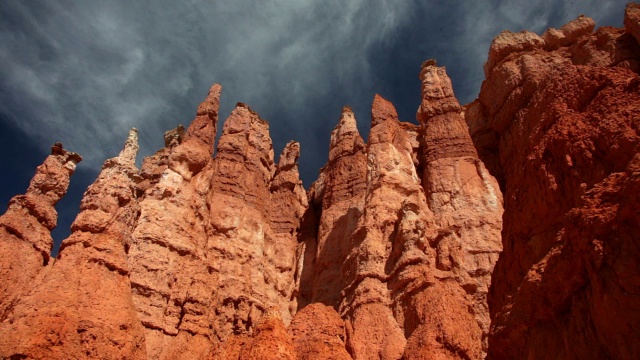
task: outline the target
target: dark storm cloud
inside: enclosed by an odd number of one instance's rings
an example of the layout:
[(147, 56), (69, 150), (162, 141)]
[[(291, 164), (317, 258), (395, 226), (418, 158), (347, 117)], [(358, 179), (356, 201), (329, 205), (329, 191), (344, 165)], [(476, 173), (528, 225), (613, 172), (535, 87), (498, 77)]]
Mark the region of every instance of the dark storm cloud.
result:
[[(548, 27), (558, 27), (582, 13), (594, 17), (598, 25), (621, 25), (624, 6), (623, 1), (369, 1), (363, 0), (197, 1), (36, 1), (4, 0), (0, 9), (0, 118), (2, 127), (25, 138), (4, 144), (2, 149), (24, 149), (23, 141), (42, 151), (41, 161), (51, 144), (57, 140), (86, 157), (79, 167), (83, 186), (93, 179), (103, 160), (117, 154), (131, 126), (140, 129), (141, 155), (147, 155), (162, 146), (162, 132), (180, 123), (188, 125), (213, 81), (223, 84), (221, 117), (223, 121), (238, 101), (247, 103), (270, 123), (275, 152), (279, 152), (290, 138), (302, 143), (301, 173), (308, 187), (327, 158), (330, 132), (337, 122), (342, 104), (354, 107), (364, 137), (368, 131), (370, 102), (377, 91), (395, 103), (403, 120), (412, 120), (420, 100), (418, 74), (421, 61), (432, 57), (447, 68), (462, 103), (474, 100), (483, 78), (482, 67), (492, 38), (505, 28), (514, 31), (527, 29), (540, 33)], [(23, 165), (32, 175), (35, 164), (25, 160)], [(4, 183), (13, 181), (11, 172), (1, 174)], [(74, 213), (81, 190), (75, 190), (75, 205), (68, 213)], [(14, 192), (0, 198), (5, 202)]]

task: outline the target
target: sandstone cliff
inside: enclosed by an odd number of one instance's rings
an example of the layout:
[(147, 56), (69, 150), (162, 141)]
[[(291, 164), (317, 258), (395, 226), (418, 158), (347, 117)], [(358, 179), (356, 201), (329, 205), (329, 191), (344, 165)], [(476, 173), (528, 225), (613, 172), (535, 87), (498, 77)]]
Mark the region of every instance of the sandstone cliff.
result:
[(603, 358), (633, 359), (639, 356), (640, 317), (638, 244), (640, 231), (640, 204), (637, 191), (640, 115), (638, 20), (638, 5), (627, 6), (624, 29), (605, 27), (594, 32), (594, 21), (582, 16), (559, 29), (550, 29), (541, 36), (530, 33), (502, 33), (493, 42), (485, 68), (486, 76), (478, 100), (467, 108), (466, 117), (481, 157), (499, 180), (505, 193), (504, 227), (502, 233), (504, 248), (493, 275), (489, 302), (492, 320), (489, 353), (492, 358), (566, 359)]
[(164, 133), (165, 146), (136, 166), (137, 130), (132, 129), (119, 156), (106, 160), (96, 181), (86, 190), (70, 236), (63, 242), (57, 259), (50, 259), (51, 231), (56, 225), (55, 203), (65, 194), (79, 157), (55, 144), (52, 153), (38, 169), (25, 195), (15, 196), (0, 221), (0, 277), (0, 358), (18, 359), (411, 359), (640, 358), (639, 241), (640, 228), (640, 5), (627, 6), (624, 29), (604, 28), (594, 31), (594, 21), (582, 16), (559, 29), (550, 29), (543, 34), (502, 32), (492, 43), (485, 69), (486, 78), (476, 101), (461, 107), (445, 69), (429, 59), (420, 67), (421, 95), (416, 124), (401, 121), (393, 104), (377, 94), (373, 97), (370, 132), (366, 144), (358, 131), (354, 111), (345, 106), (331, 135), (327, 162), (308, 191), (303, 188), (297, 167), (302, 145), (292, 140), (285, 146), (276, 164), (268, 123), (246, 105), (239, 102), (224, 123), (216, 145), (221, 87), (214, 83), (188, 128), (179, 126)]

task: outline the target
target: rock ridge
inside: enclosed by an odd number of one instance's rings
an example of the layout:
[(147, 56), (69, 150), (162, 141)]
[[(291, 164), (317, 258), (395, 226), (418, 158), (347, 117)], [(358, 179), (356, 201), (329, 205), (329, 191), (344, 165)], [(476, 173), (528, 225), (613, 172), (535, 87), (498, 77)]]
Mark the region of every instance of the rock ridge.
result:
[(354, 110), (344, 105), (331, 134), (326, 163), (309, 189), (304, 188), (299, 174), (300, 142), (287, 142), (276, 163), (269, 123), (244, 103), (238, 103), (223, 123), (217, 144), (221, 86), (213, 83), (188, 127), (180, 125), (164, 133), (164, 146), (137, 166), (138, 130), (132, 127), (118, 155), (105, 161), (95, 181), (86, 189), (77, 215), (56, 259), (51, 259), (51, 231), (57, 223), (56, 204), (65, 193), (80, 156), (55, 143), (24, 194), (13, 198), (0, 222), (0, 359), (397, 359), (638, 358), (640, 273), (638, 243), (640, 216), (640, 5), (630, 3), (625, 10), (625, 28), (596, 28), (593, 20), (584, 16), (542, 34), (502, 32), (493, 40), (484, 69), (486, 77), (476, 101), (461, 107), (446, 70), (430, 58), (420, 67), (421, 98), (416, 115), (417, 124), (401, 121), (394, 105), (378, 93), (372, 98), (368, 141), (360, 135)]

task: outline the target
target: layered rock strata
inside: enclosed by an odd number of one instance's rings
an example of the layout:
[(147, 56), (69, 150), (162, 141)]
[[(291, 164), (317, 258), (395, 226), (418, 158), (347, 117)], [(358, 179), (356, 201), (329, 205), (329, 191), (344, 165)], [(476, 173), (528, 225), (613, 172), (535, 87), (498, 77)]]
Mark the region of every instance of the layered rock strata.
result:
[(493, 41), (485, 69), (487, 76), (477, 100), (467, 108), (466, 117), (479, 153), (499, 180), (505, 193), (505, 210), (502, 237), (504, 248), (493, 275), (489, 301), (492, 321), (488, 355), (495, 359), (518, 358), (540, 359), (545, 358), (607, 358), (630, 359), (640, 356), (638, 343), (640, 306), (638, 301), (640, 270), (638, 256), (639, 213), (637, 164), (640, 140), (639, 75), (640, 47), (638, 43), (638, 5), (627, 6), (624, 29), (604, 27), (594, 31), (594, 21), (582, 16), (559, 29), (550, 29), (541, 36), (530, 33), (502, 33)]
[[(475, 152), (457, 101), (453, 95), (450, 81), (443, 69), (428, 63), (423, 70), (423, 100), (418, 117), (423, 123), (420, 127), (399, 121), (394, 106), (377, 94), (374, 99), (372, 110), (372, 128), (366, 148), (362, 148), (352, 112), (344, 108), (339, 124), (332, 134), (329, 161), (310, 190), (310, 202), (321, 210), (317, 243), (307, 238), (306, 244), (318, 244), (312, 260), (304, 259), (305, 270), (313, 272), (314, 296), (311, 302), (322, 302), (335, 307), (346, 322), (346, 348), (355, 359), (392, 359), (432, 356), (480, 358), (486, 349), (482, 339), (488, 335), (489, 321), (486, 297), (491, 272), (500, 248), (502, 200), (497, 183), (484, 167)], [(328, 293), (340, 299), (337, 305), (328, 298)], [(335, 192), (335, 183), (342, 184), (341, 192)], [(334, 200), (335, 193), (341, 196), (342, 202)], [(338, 211), (343, 216), (336, 219), (333, 211)]]
[[(277, 357), (321, 357), (398, 359), (404, 356), (445, 355), (460, 352), (471, 358), (480, 358), (483, 319), (472, 295), (484, 286), (468, 274), (486, 265), (476, 258), (475, 268), (466, 265), (471, 259), (442, 270), (436, 245), (452, 225), (434, 215), (425, 192), (431, 178), (437, 178), (426, 154), (427, 134), (430, 118), (421, 126), (399, 122), (394, 106), (377, 94), (372, 107), (372, 130), (367, 145), (360, 137), (353, 112), (346, 106), (331, 137), (329, 160), (307, 196), (298, 174), (299, 143), (291, 141), (285, 148), (276, 167), (267, 122), (240, 102), (226, 121), (213, 159), (212, 155), (221, 87), (215, 84), (186, 132), (181, 125), (165, 134), (165, 147), (143, 161), (142, 169), (136, 169), (137, 132), (133, 129), (120, 156), (106, 161), (101, 175), (86, 192), (70, 238), (63, 242), (56, 273), (43, 278), (26, 294), (20, 294), (19, 306), (12, 310), (8, 329), (24, 335), (20, 327), (32, 324), (33, 336), (44, 332), (55, 333), (60, 346), (35, 345), (29, 335), (15, 350), (36, 358), (61, 358), (64, 351), (104, 358), (103, 350), (122, 358), (258, 358), (275, 345)], [(64, 329), (52, 329), (44, 319), (69, 319)], [(445, 313), (432, 312), (446, 305), (439, 299), (448, 299), (456, 310)], [(47, 304), (45, 311), (29, 314), (37, 302)], [(453, 135), (468, 140), (464, 127), (456, 127)], [(99, 287), (108, 289), (115, 299), (99, 297)], [(457, 210), (463, 211), (468, 194), (457, 188), (464, 196)], [(452, 119), (460, 122), (460, 106)], [(60, 286), (89, 282), (81, 287)], [(98, 315), (107, 312), (114, 315), (105, 319)], [(448, 157), (463, 156), (455, 150)], [(48, 288), (57, 296), (48, 298)], [(464, 180), (473, 186), (482, 183)], [(76, 304), (71, 309), (61, 304)], [(21, 343), (9, 336), (7, 341)]]
[(301, 303), (319, 302), (336, 308), (340, 302), (342, 290), (346, 284), (341, 267), (352, 248), (346, 239), (354, 232), (358, 220), (363, 210), (366, 187), (366, 163), (365, 144), (357, 129), (355, 115), (349, 107), (344, 107), (338, 124), (331, 134), (328, 163), (321, 169), (319, 177), (311, 186), (309, 197), (310, 205), (314, 206), (319, 214), (316, 238), (305, 239), (305, 252), (302, 276), (308, 285), (302, 284), (301, 294), (311, 299), (301, 299)]
[[(20, 296), (19, 300), (5, 315), (0, 324), (0, 355), (4, 358), (54, 359), (68, 358), (70, 354), (78, 358), (105, 358), (146, 359), (144, 334), (132, 300), (130, 273), (125, 249), (131, 242), (131, 230), (137, 219), (139, 208), (135, 194), (135, 181), (138, 171), (135, 165), (135, 157), (138, 150), (137, 131), (133, 128), (120, 155), (104, 162), (99, 178), (86, 190), (80, 206), (80, 212), (72, 225), (72, 234), (63, 242), (57, 259), (43, 269), (30, 283), (30, 288)], [(73, 168), (65, 168), (64, 179), (68, 179), (68, 174)], [(51, 180), (61, 178), (52, 176)]]
[(422, 82), (422, 102), (417, 115), (422, 127), (421, 135), (422, 153), (422, 180), (429, 208), (432, 212), (439, 231), (432, 244), (436, 251), (435, 265), (438, 270), (451, 272), (456, 282), (464, 291), (471, 301), (472, 312), (479, 325), (483, 340), (483, 353), (486, 349), (490, 321), (487, 303), (487, 294), (494, 265), (502, 248), (500, 232), (502, 228), (502, 195), (497, 182), (477, 156), (458, 102), (454, 95), (451, 82), (444, 68), (435, 66), (435, 61), (427, 61), (423, 65), (420, 75)]
[(632, 359), (640, 357), (638, 345), (638, 239), (640, 219), (640, 84), (639, 5), (627, 6), (624, 29), (604, 28), (594, 31), (594, 21), (582, 16), (559, 29), (551, 29), (543, 34), (503, 32), (493, 41), (485, 68), (486, 77), (477, 101), (461, 108), (444, 68), (429, 60), (420, 68), (421, 98), (416, 124), (399, 121), (395, 106), (379, 95), (374, 96), (368, 143), (360, 136), (353, 111), (345, 106), (331, 135), (328, 161), (307, 193), (297, 172), (301, 144), (288, 142), (276, 163), (268, 124), (246, 105), (239, 102), (225, 122), (214, 153), (221, 87), (213, 85), (187, 130), (182, 125), (165, 133), (165, 147), (143, 160), (140, 170), (136, 167), (137, 131), (132, 129), (119, 156), (106, 160), (96, 181), (86, 191), (69, 238), (63, 241), (58, 259), (49, 258), (57, 215), (54, 206), (65, 193), (79, 157), (56, 144), (24, 194), (13, 198), (0, 223), (0, 276), (0, 357), (14, 359), (118, 358), (123, 359), (404, 359), (611, 358)]
[(0, 218), (0, 252), (4, 255), (0, 261), (0, 322), (4, 321), (12, 308), (19, 300), (24, 291), (28, 290), (40, 271), (44, 269), (50, 262), (53, 243), (50, 232), (57, 226), (57, 212), (55, 208), (56, 203), (66, 194), (70, 181), (70, 176), (75, 172), (76, 166), (82, 159), (78, 154), (65, 150), (59, 142), (53, 145), (51, 153), (37, 169), (25, 194), (16, 196), (11, 199), (6, 212)]
[(211, 354), (216, 340), (210, 326), (213, 300), (215, 289), (215, 279), (212, 275), (213, 262), (208, 253), (208, 238), (212, 232), (208, 217), (206, 198), (211, 177), (210, 166), (217, 126), (220, 86), (216, 84), (212, 86), (207, 97), (198, 108), (196, 117), (185, 133), (180, 127), (165, 134), (165, 147), (144, 161), (138, 188), (140, 210), (138, 219), (132, 230), (132, 243), (128, 251), (128, 261), (131, 266), (131, 283), (134, 303), (145, 332), (147, 355), (153, 359), (175, 358), (181, 356), (193, 358), (202, 358)]

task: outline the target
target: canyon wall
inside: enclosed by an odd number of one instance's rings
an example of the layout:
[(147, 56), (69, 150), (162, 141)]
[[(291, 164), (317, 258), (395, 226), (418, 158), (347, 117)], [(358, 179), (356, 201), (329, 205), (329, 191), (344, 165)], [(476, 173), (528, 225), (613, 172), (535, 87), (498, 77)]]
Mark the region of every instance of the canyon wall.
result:
[(328, 160), (307, 192), (297, 172), (301, 144), (289, 141), (276, 164), (268, 123), (246, 105), (239, 102), (226, 120), (216, 145), (221, 87), (214, 83), (188, 128), (180, 126), (165, 133), (165, 146), (136, 166), (137, 130), (132, 128), (119, 155), (105, 161), (96, 181), (86, 190), (70, 236), (63, 241), (57, 258), (51, 259), (51, 231), (56, 225), (55, 203), (64, 195), (80, 157), (55, 144), (24, 195), (14, 196), (0, 222), (0, 359), (399, 359), (638, 358), (640, 327), (639, 237), (640, 231), (640, 6), (628, 5), (623, 29), (604, 27), (594, 32), (594, 21), (582, 16), (559, 29), (550, 29), (543, 34), (503, 32), (493, 40), (485, 68), (485, 78), (477, 101), (461, 107), (445, 69), (429, 59), (420, 68), (421, 96), (415, 123), (400, 121), (395, 106), (378, 94), (373, 97), (370, 132), (366, 143), (359, 133), (354, 112), (345, 105), (330, 138)]
[(480, 156), (501, 184), (505, 197), (505, 208), (502, 240), (504, 248), (493, 274), (489, 302), (492, 320), (489, 342), (489, 358), (566, 359), (634, 359), (640, 357), (640, 247), (640, 172), (640, 53), (638, 25), (640, 18), (638, 5), (630, 4), (626, 11), (624, 29), (604, 27), (594, 32), (594, 21), (582, 16), (559, 29), (550, 29), (541, 36), (528, 32), (516, 33), (503, 32), (493, 41), (485, 69), (486, 77), (477, 100), (466, 108), (466, 118)]

